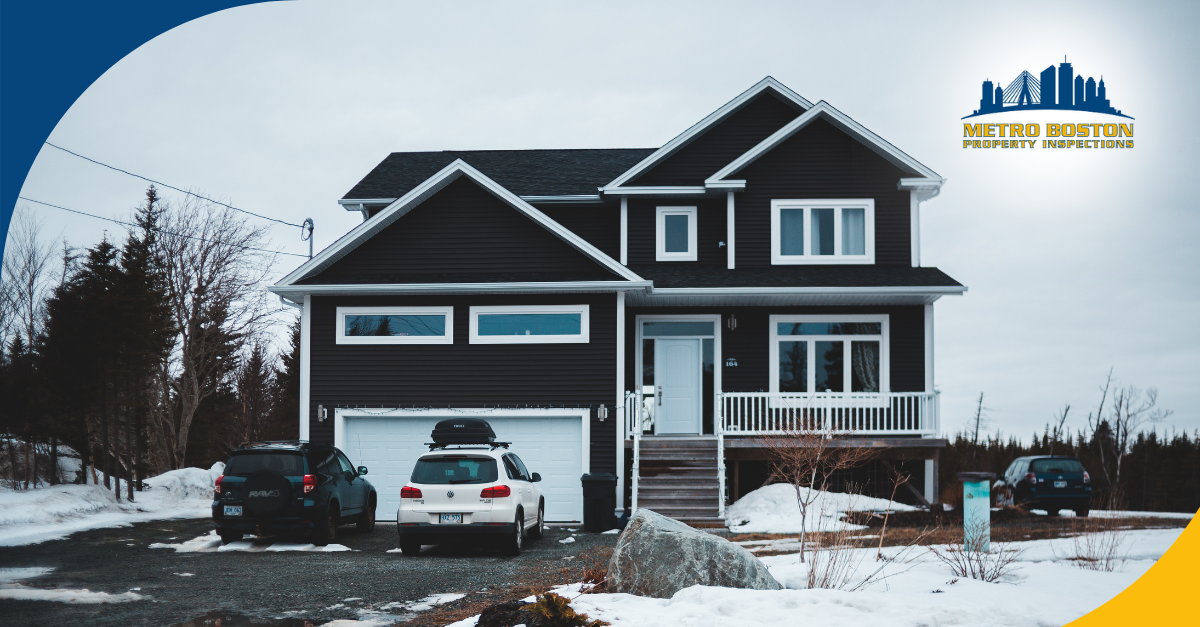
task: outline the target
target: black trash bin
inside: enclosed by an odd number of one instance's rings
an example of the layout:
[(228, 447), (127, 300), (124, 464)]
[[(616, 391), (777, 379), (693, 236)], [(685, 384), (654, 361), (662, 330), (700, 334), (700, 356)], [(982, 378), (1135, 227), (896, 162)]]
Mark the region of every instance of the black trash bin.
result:
[(584, 529), (589, 532), (601, 532), (615, 528), (616, 476), (611, 473), (591, 473), (582, 475), (582, 480), (584, 503)]

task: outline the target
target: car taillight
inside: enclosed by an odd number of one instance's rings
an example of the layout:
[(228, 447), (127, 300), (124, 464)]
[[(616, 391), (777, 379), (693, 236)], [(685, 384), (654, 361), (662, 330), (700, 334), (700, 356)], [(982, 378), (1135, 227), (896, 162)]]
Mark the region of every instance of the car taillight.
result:
[(1035, 474), (1031, 472), (1027, 472), (1024, 477), (1025, 480), (1031, 483), (1036, 483), (1037, 479)]
[(315, 489), (316, 485), (316, 479), (315, 475), (303, 475), (303, 493), (307, 494), (311, 492)]
[(1083, 473), (1083, 483), (1086, 484), (1090, 484), (1090, 476), (1085, 470)]
[(423, 498), (422, 493), (420, 489), (408, 486), (404, 486), (401, 491), (401, 498), (418, 499)]
[(486, 488), (482, 490), (480, 498), (488, 499), (493, 498), (501, 498), (511, 496), (511, 491), (509, 487), (505, 485), (503, 485)]
[(219, 475), (215, 481), (214, 491), (216, 495), (221, 493), (221, 484), (223, 479), (223, 475), (220, 476)]

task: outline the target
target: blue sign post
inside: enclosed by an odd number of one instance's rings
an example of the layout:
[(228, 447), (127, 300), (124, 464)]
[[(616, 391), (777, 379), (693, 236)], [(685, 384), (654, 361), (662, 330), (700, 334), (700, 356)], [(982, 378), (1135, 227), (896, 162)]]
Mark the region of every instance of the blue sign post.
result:
[(997, 475), (987, 472), (961, 472), (956, 474), (956, 479), (963, 482), (963, 502), (964, 548), (969, 551), (978, 551), (985, 552), (990, 550), (990, 516), (991, 508), (990, 485)]

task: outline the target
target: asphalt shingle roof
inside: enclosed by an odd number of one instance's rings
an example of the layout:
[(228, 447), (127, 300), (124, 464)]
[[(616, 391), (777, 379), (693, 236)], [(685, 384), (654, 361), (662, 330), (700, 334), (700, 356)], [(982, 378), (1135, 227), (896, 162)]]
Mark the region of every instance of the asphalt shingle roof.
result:
[(655, 147), (639, 149), (595, 149), (399, 152), (390, 154), (345, 195), (343, 199), (398, 198), (455, 160), (460, 158), (516, 195), (596, 195), (598, 187), (605, 185), (655, 151)]

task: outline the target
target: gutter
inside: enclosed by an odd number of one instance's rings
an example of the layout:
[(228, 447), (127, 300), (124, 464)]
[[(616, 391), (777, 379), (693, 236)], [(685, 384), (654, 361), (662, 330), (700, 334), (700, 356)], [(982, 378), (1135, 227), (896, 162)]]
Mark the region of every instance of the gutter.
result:
[(647, 290), (653, 287), (651, 281), (576, 281), (568, 282), (465, 283), (391, 284), (298, 285), (272, 285), (268, 290), (283, 297), (294, 295), (314, 294), (337, 295), (441, 294), (466, 293), (526, 293), (549, 292), (595, 292)]

